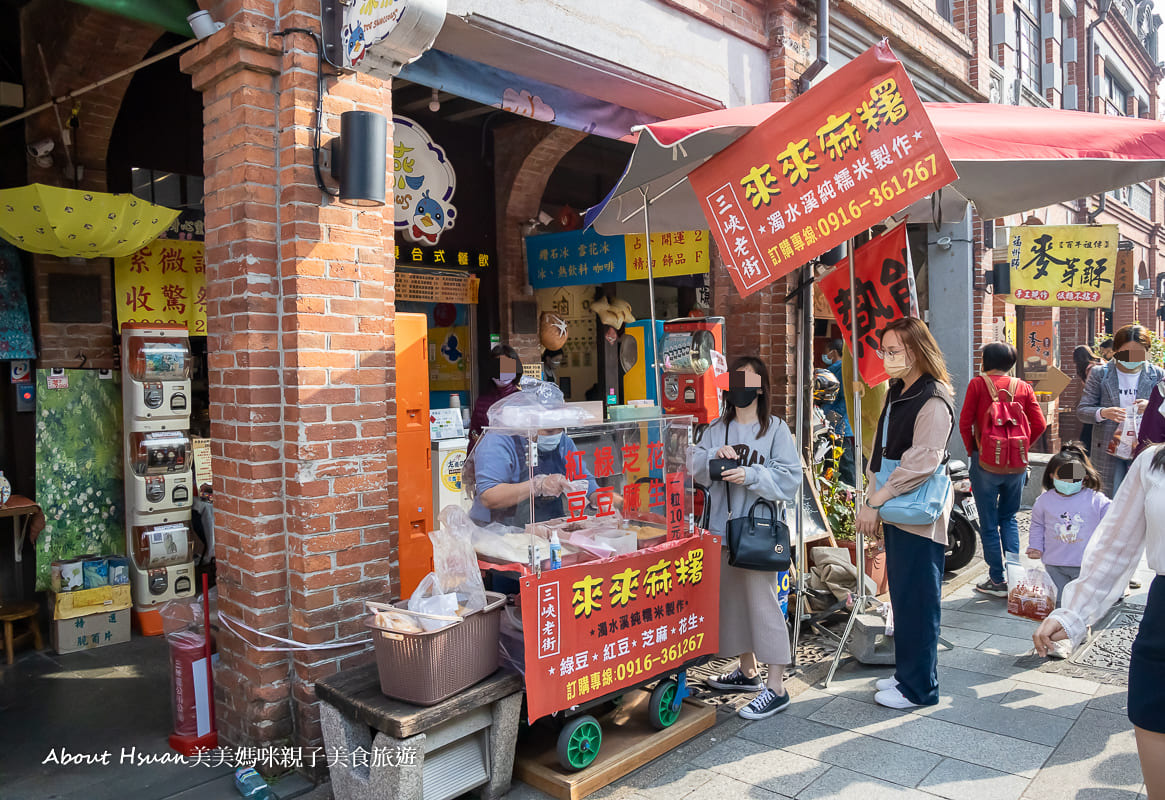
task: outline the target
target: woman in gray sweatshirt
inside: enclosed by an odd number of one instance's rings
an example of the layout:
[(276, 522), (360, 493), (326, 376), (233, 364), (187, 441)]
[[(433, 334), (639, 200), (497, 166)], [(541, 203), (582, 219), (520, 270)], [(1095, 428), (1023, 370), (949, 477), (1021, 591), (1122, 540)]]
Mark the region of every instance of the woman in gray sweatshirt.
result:
[[(769, 414), (769, 376), (764, 363), (753, 357), (743, 357), (733, 364), (722, 417), (711, 424), (703, 433), (694, 451), (695, 481), (709, 487), (710, 531), (724, 538), (721, 561), (720, 604), (720, 654), (740, 657), (737, 669), (706, 681), (711, 687), (726, 691), (760, 693), (739, 714), (746, 719), (764, 719), (787, 708), (790, 699), (783, 686), (783, 670), (791, 662), (788, 630), (779, 605), (777, 573), (736, 568), (729, 565), (726, 532), (729, 519), (746, 516), (753, 503), (762, 498), (776, 503), (793, 502), (804, 473), (787, 423)], [(739, 466), (725, 471), (721, 481), (709, 480), (709, 462), (720, 457), (738, 460)], [(769, 666), (767, 685), (759, 679), (758, 659)]]

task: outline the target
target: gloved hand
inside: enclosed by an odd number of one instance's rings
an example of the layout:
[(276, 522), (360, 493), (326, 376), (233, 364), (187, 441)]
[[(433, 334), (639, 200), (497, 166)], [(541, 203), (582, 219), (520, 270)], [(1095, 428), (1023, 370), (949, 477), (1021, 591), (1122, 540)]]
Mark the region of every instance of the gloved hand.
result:
[(533, 492), (536, 496), (553, 497), (561, 496), (569, 488), (570, 483), (564, 475), (552, 474), (542, 474), (533, 476), (532, 483)]

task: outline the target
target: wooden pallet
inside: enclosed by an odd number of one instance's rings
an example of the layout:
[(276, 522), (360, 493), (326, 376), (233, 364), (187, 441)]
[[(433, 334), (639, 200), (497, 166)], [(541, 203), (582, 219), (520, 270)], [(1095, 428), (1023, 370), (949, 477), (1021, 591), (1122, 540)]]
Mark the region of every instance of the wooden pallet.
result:
[(663, 731), (653, 729), (648, 720), (649, 691), (637, 690), (626, 694), (620, 707), (599, 718), (603, 736), (599, 755), (589, 767), (579, 772), (564, 772), (558, 763), (555, 738), (533, 735), (519, 742), (514, 771), (515, 778), (560, 800), (579, 800), (599, 790), (713, 726), (716, 718), (715, 707), (690, 699), (685, 700), (678, 722)]

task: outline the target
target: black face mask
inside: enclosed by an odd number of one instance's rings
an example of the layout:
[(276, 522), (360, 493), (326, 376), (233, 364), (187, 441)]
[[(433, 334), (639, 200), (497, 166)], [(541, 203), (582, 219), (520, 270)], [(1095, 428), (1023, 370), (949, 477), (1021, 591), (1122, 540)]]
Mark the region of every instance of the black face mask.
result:
[(737, 408), (742, 408), (748, 406), (757, 399), (760, 390), (757, 388), (735, 388), (728, 390), (725, 394), (725, 399), (728, 404)]

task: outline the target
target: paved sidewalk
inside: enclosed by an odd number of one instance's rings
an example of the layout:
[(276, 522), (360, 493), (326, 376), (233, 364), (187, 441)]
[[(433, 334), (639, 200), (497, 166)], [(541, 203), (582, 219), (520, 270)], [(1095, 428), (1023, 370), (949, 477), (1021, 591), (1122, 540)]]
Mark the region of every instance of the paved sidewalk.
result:
[[(936, 706), (902, 713), (873, 704), (873, 682), (891, 671), (850, 664), (839, 670), (831, 687), (793, 685), (794, 701), (788, 712), (754, 723), (727, 716), (712, 730), (592, 796), (612, 800), (680, 800), (684, 798), (772, 798), (880, 800), (884, 798), (969, 800), (1058, 799), (1138, 800), (1145, 797), (1131, 726), (1125, 715), (1125, 689), (1119, 672), (1097, 681), (1039, 669), (1045, 663), (1028, 657), (1035, 623), (1007, 615), (1005, 601), (976, 594), (972, 587), (983, 571), (971, 569), (949, 586), (943, 605), (943, 634), (955, 647), (939, 654), (941, 702)], [(542, 800), (546, 795), (516, 783), (508, 800)], [(1152, 574), (1139, 573), (1145, 595)], [(1143, 595), (1129, 600), (1144, 604)]]

